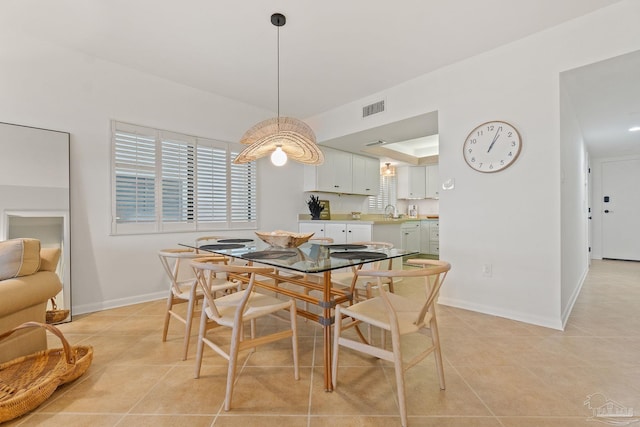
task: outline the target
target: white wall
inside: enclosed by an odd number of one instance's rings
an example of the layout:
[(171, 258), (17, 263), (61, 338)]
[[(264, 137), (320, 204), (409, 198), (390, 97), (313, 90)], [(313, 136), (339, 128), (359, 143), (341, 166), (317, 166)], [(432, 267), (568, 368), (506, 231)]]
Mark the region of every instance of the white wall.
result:
[[(71, 183), (72, 293), (74, 314), (166, 296), (167, 288), (156, 252), (160, 248), (176, 246), (178, 242), (193, 242), (196, 233), (126, 236), (110, 236), (110, 120), (115, 119), (225, 141), (238, 141), (246, 129), (272, 114), (227, 99), (195, 90), (42, 42), (4, 33), (0, 31), (0, 121), (69, 132), (71, 136)], [(262, 208), (259, 215), (271, 219), (261, 223), (267, 229), (274, 227), (288, 228), (296, 224), (297, 200), (303, 198), (286, 195), (302, 193), (302, 181), (288, 178), (290, 174), (303, 176), (297, 165), (278, 171), (260, 164), (259, 170)]]
[(589, 268), (589, 247), (588, 229), (590, 225), (588, 219), (588, 161), (582, 133), (570, 99), (563, 87), (561, 75), (560, 86), (561, 153), (561, 267), (561, 311), (563, 327), (566, 323), (573, 305), (578, 296)]
[[(571, 168), (572, 182), (562, 187), (561, 170), (569, 167), (561, 161), (561, 142), (559, 72), (640, 49), (640, 28), (635, 20), (640, 14), (640, 2), (629, 0), (489, 52), (447, 67), (311, 119), (320, 140), (326, 140), (431, 111), (439, 111), (440, 151), (440, 180), (455, 179), (455, 189), (441, 192), (439, 204), (440, 218), (440, 257), (451, 262), (453, 267), (441, 294), (440, 302), (556, 328), (562, 328), (562, 310), (570, 302), (561, 298), (562, 289), (573, 289), (586, 255), (582, 252), (564, 251), (561, 244), (562, 226), (575, 219), (579, 224), (567, 237), (584, 226), (585, 216), (574, 218), (576, 202), (572, 202), (568, 216), (563, 218), (561, 197), (580, 186), (573, 178), (579, 175), (582, 164)], [(470, 130), (486, 120), (506, 120), (521, 131), (524, 147), (520, 157), (513, 166), (498, 174), (480, 174), (472, 171), (465, 163), (461, 154), (462, 143)], [(361, 106), (385, 97), (389, 110), (376, 118), (363, 120), (357, 116)], [(492, 277), (482, 277), (482, 264), (492, 264)], [(427, 43), (424, 50), (415, 55), (429, 55)], [(561, 275), (565, 265), (572, 274)]]

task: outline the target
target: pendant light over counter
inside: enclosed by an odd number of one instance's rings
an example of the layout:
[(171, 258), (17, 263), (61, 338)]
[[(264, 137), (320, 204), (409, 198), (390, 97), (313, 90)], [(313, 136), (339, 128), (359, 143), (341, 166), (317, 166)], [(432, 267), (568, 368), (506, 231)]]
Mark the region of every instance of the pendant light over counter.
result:
[(284, 26), (286, 22), (285, 16), (279, 13), (274, 13), (271, 17), (271, 23), (277, 27), (277, 117), (263, 121), (255, 125), (246, 132), (241, 139), (239, 143), (248, 145), (236, 158), (233, 163), (247, 163), (270, 154), (272, 163), (277, 166), (283, 166), (289, 158), (300, 163), (318, 165), (324, 163), (324, 155), (317, 145), (314, 132), (307, 124), (298, 119), (290, 117), (280, 117), (280, 80), (279, 35), (280, 27)]

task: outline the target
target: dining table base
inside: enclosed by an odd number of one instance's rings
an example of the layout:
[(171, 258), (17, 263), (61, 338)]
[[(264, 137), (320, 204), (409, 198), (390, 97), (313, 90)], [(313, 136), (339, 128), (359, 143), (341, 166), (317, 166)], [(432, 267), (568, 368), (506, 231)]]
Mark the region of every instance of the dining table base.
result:
[[(332, 357), (332, 350), (331, 327), (335, 320), (333, 313), (336, 304), (352, 301), (353, 297), (347, 288), (336, 288), (332, 286), (331, 271), (326, 271), (316, 276), (300, 274), (283, 275), (277, 270), (273, 273), (261, 273), (254, 282), (257, 287), (290, 297), (306, 303), (318, 306), (323, 314), (319, 315), (303, 308), (297, 308), (297, 314), (317, 323), (323, 328), (323, 356), (325, 391), (329, 392), (333, 391), (333, 385), (331, 369)], [(245, 275), (230, 275), (230, 279), (238, 280), (244, 283), (248, 283), (248, 279)], [(301, 288), (300, 290), (279, 286), (284, 283), (292, 284)], [(321, 298), (313, 296), (309, 291), (316, 291), (322, 294)], [(264, 280), (265, 277), (274, 281)]]

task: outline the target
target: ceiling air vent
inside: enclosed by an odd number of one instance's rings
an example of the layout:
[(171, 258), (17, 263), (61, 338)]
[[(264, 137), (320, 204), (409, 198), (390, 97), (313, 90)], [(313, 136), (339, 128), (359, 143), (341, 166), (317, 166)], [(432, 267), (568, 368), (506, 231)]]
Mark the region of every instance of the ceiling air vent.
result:
[(377, 102), (363, 107), (362, 112), (362, 117), (364, 118), (374, 114), (384, 112), (385, 108), (385, 102), (386, 101), (382, 100)]

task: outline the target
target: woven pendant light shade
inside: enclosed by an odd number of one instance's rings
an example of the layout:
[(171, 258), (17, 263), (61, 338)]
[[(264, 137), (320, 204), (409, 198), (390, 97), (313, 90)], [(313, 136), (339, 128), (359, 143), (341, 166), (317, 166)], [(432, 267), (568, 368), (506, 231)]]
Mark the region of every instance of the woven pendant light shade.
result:
[(279, 145), (290, 159), (301, 163), (317, 165), (324, 163), (324, 156), (316, 144), (314, 131), (301, 120), (290, 117), (281, 117), (265, 120), (255, 125), (244, 134), (240, 143), (248, 145), (236, 158), (232, 163), (247, 163), (271, 154)]
[[(240, 143), (248, 145), (232, 162), (236, 164), (247, 163), (268, 155), (274, 154), (271, 158), (273, 165), (280, 166), (285, 164), (288, 158), (301, 163), (316, 165), (324, 163), (324, 156), (317, 145), (314, 132), (307, 124), (300, 120), (290, 117), (280, 117), (280, 82), (279, 29), (286, 24), (286, 17), (279, 13), (274, 13), (271, 17), (271, 23), (277, 27), (278, 43), (278, 66), (277, 70), (278, 80), (277, 117), (263, 121), (255, 125), (246, 132), (241, 139)], [(280, 151), (276, 152), (279, 147)]]

